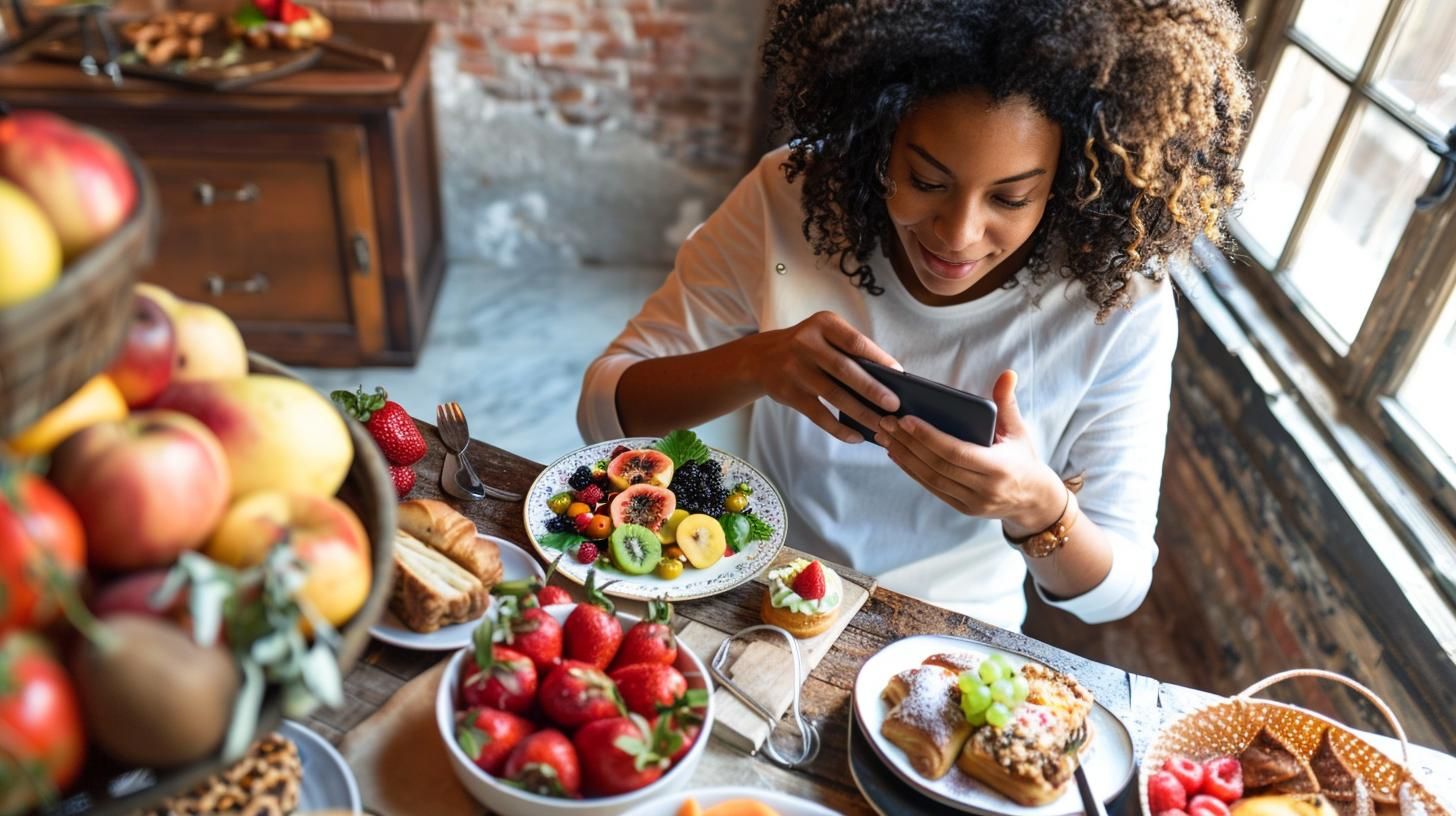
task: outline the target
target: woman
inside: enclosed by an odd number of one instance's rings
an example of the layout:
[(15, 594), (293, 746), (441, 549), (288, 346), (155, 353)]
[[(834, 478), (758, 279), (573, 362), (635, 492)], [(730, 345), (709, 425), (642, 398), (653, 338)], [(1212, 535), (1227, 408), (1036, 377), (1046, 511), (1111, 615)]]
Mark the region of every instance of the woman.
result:
[[(793, 515), (791, 545), (877, 576), (887, 586), (1003, 626), (1019, 627), (1026, 613), (1022, 586), (1027, 569), (1045, 600), (1094, 623), (1130, 615), (1146, 596), (1158, 547), (1153, 542), (1177, 323), (1167, 264), (1186, 257), (1197, 234), (1220, 239), (1223, 214), (1241, 191), (1236, 162), (1249, 119), (1249, 81), (1236, 57), (1243, 26), (1223, 0), (790, 0), (781, 4), (765, 50), (766, 69), (776, 88), (775, 119), (792, 135), (787, 147), (768, 154), (682, 247), (671, 276), (587, 372), (577, 417), (587, 439), (663, 434), (753, 404), (748, 456), (783, 492)], [(999, 408), (995, 442), (989, 449), (960, 441), (912, 419), (883, 419), (848, 393), (857, 392), (890, 413), (898, 400), (865, 372), (854, 356), (904, 369), (973, 393), (990, 393)], [(837, 420), (841, 410), (878, 432), (868, 441)]]

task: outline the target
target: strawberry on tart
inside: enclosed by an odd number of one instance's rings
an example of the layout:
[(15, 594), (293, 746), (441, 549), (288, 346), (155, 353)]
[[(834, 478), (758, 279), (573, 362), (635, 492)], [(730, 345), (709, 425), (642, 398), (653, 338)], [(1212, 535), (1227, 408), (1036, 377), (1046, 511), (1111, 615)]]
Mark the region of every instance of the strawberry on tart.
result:
[(812, 637), (827, 631), (839, 614), (843, 595), (842, 581), (838, 575), (819, 561), (800, 558), (769, 571), (769, 585), (761, 606), (761, 616), (766, 623), (780, 627), (801, 639)]

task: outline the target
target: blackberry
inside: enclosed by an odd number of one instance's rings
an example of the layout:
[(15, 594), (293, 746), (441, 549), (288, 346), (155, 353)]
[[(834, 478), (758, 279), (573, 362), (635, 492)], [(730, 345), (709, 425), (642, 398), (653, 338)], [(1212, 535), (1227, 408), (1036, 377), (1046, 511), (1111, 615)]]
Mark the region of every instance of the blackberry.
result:
[(707, 474), (716, 481), (721, 480), (722, 474), (722, 466), (720, 462), (710, 459), (700, 465), (700, 470)]
[(548, 533), (575, 532), (575, 524), (572, 519), (564, 515), (554, 516), (546, 522), (546, 529)]
[(677, 505), (691, 513), (701, 513), (716, 516), (724, 512), (724, 504), (729, 492), (722, 484), (722, 472), (720, 463), (710, 460), (706, 463), (688, 462), (675, 471), (670, 486), (677, 500)]
[(584, 466), (579, 466), (573, 473), (567, 482), (573, 490), (580, 490), (584, 488), (592, 482), (592, 473), (591, 468)]

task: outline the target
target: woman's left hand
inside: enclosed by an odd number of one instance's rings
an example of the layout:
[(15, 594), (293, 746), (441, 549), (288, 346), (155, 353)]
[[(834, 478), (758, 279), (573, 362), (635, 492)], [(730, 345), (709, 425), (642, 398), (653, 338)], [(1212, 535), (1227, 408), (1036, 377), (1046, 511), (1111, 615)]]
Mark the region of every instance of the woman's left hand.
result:
[(1014, 393), (1017, 378), (1014, 371), (1007, 370), (999, 376), (993, 389), (993, 399), (998, 407), (995, 438), (990, 448), (963, 441), (939, 431), (916, 417), (883, 417), (876, 439), (900, 468), (936, 496), (965, 515), (1002, 520), (1007, 536), (1019, 537), (1040, 532), (1056, 521), (1065, 507), (1066, 488), (1059, 476), (1039, 458), (1029, 430), (1021, 417)]

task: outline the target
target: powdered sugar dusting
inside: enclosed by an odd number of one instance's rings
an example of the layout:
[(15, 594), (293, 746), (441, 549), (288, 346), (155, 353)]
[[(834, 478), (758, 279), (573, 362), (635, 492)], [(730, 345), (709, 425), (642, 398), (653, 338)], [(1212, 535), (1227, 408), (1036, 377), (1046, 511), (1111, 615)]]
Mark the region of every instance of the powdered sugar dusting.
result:
[(940, 666), (922, 666), (897, 675), (907, 681), (908, 691), (906, 697), (889, 713), (889, 719), (898, 719), (907, 725), (923, 732), (935, 743), (947, 742), (955, 730), (964, 724), (964, 717), (958, 705), (957, 675)]

